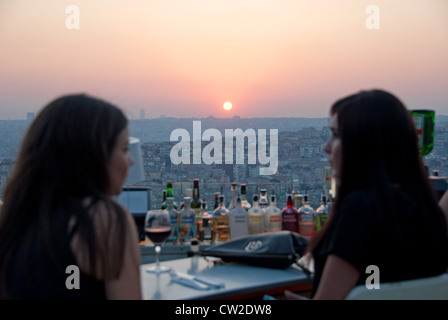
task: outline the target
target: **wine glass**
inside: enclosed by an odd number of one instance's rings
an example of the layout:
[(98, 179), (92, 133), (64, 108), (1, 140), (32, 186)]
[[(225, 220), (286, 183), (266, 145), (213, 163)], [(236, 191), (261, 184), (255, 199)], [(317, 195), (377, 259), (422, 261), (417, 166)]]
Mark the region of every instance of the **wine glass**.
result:
[(169, 213), (167, 210), (149, 210), (146, 215), (145, 224), (145, 233), (148, 238), (153, 242), (155, 246), (156, 258), (156, 265), (146, 269), (147, 272), (154, 273), (158, 274), (170, 271), (170, 268), (165, 266), (161, 266), (159, 260), (159, 256), (161, 249), (161, 247), (172, 232), (171, 227), (171, 221)]

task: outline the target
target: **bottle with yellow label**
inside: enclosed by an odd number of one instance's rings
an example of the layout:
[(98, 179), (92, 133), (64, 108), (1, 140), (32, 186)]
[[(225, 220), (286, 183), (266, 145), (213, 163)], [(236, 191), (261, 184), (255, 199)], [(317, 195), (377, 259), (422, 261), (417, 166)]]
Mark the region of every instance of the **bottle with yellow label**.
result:
[(253, 198), (253, 202), (252, 206), (248, 211), (247, 215), (248, 233), (250, 235), (262, 233), (265, 231), (264, 228), (264, 211), (259, 205), (259, 196), (254, 194)]
[(225, 196), (221, 194), (219, 197), (219, 204), (217, 208), (213, 211), (211, 239), (212, 244), (217, 244), (225, 242), (230, 240), (229, 219), (229, 211), (225, 205)]

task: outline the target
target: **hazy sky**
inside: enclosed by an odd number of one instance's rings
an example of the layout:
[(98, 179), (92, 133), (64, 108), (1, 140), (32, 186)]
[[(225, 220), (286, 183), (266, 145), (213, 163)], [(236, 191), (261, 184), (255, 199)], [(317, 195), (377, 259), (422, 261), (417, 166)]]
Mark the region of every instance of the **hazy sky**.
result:
[[(330, 104), (339, 98), (362, 89), (383, 88), (396, 94), (411, 108), (427, 108), (436, 110), (436, 114), (448, 114), (448, 0), (440, 0), (154, 0), (1, 0), (0, 5), (0, 119), (24, 119), (29, 111), (36, 112), (49, 101), (63, 94), (83, 92), (106, 99), (122, 107), (131, 118), (139, 118), (139, 109), (145, 109), (147, 117), (169, 116), (182, 117), (232, 117), (236, 115), (243, 117), (327, 117)], [(79, 10), (79, 29), (68, 29), (66, 21), (74, 23), (73, 16), (65, 10), (70, 5), (76, 5)], [(370, 4), (379, 8), (379, 20), (365, 10)], [(222, 105), (226, 100), (233, 103), (232, 111), (224, 111)], [(367, 29), (366, 20), (372, 25), (379, 25), (379, 29)]]

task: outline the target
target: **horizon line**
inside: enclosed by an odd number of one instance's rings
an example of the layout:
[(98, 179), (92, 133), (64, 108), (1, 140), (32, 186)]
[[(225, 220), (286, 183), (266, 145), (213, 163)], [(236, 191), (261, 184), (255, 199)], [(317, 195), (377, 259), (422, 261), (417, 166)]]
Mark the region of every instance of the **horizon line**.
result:
[[(146, 118), (142, 119), (138, 118), (128, 118), (128, 120), (134, 120), (132, 121), (140, 120), (138, 121), (147, 120), (173, 119), (181, 120), (179, 119), (194, 120), (206, 120), (208, 119), (223, 120), (250, 119), (329, 119), (331, 116), (311, 117), (304, 117), (294, 116), (296, 117), (288, 116), (277, 116), (255, 117), (244, 117), (236, 115), (232, 117), (216, 117), (211, 115), (206, 117), (186, 117), (166, 116), (162, 115), (162, 116), (151, 118)], [(22, 118), (4, 119), (0, 118), (0, 121), (33, 121), (26, 118)], [(436, 114), (435, 117), (448, 117), (448, 114)]]

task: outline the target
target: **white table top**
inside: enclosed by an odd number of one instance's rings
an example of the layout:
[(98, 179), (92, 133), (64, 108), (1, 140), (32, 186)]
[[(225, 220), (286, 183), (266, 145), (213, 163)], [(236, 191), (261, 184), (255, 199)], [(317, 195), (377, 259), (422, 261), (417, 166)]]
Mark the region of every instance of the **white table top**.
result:
[(200, 290), (188, 287), (172, 281), (168, 272), (158, 275), (146, 272), (146, 268), (155, 264), (145, 264), (140, 267), (143, 298), (147, 300), (179, 300), (202, 299), (224, 299), (246, 294), (259, 293), (261, 295), (268, 290), (303, 285), (309, 283), (307, 276), (297, 267), (293, 266), (286, 269), (276, 269), (257, 267), (240, 264), (226, 263), (212, 263), (220, 259), (212, 258), (207, 258), (209, 261), (202, 257), (195, 257), (168, 261), (162, 261), (161, 264), (172, 268), (178, 272), (194, 275), (198, 275), (205, 278), (226, 283), (225, 287), (217, 289), (213, 288), (206, 290)]

